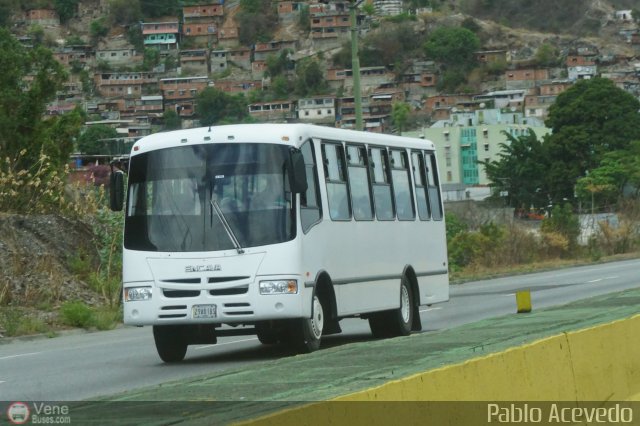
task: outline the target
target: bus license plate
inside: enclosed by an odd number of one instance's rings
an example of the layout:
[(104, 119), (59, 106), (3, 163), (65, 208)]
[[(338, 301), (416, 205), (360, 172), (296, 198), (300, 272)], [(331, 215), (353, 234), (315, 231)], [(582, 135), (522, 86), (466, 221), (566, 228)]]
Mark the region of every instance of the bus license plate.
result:
[(217, 314), (216, 304), (211, 304), (209, 305), (194, 305), (192, 308), (192, 318), (196, 319), (209, 318), (216, 318)]

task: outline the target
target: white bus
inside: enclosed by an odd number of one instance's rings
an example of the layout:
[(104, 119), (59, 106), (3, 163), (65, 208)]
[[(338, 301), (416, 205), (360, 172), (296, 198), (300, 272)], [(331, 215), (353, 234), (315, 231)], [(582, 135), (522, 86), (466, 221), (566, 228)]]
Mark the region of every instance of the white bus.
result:
[(149, 135), (136, 142), (130, 154), (126, 204), (122, 172), (111, 173), (111, 208), (125, 210), (123, 277), (124, 323), (131, 325), (152, 325), (157, 351), (164, 362), (182, 361), (190, 344), (210, 344), (223, 335), (256, 334), (263, 344), (285, 343), (303, 352), (319, 348), (321, 336), (340, 332), (339, 320), (351, 317), (366, 318), (375, 337), (406, 335), (421, 328), (418, 307), (448, 300), (449, 294), (445, 225), (433, 143), (425, 140), (300, 124), (250, 124), (191, 129)]

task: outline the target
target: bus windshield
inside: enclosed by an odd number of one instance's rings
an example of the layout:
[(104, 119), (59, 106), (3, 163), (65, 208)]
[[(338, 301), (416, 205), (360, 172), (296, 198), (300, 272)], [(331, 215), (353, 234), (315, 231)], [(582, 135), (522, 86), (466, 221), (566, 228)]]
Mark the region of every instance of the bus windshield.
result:
[[(243, 248), (284, 242), (295, 238), (294, 199), (288, 189), (288, 146), (252, 143), (226, 143), (222, 144), (191, 145), (157, 150), (130, 157), (129, 186), (125, 222), (124, 245), (127, 249), (148, 251), (177, 252), (210, 251), (234, 249), (233, 236)], [(219, 206), (222, 217), (214, 211), (214, 205)], [(227, 221), (231, 231), (225, 230), (223, 219)]]

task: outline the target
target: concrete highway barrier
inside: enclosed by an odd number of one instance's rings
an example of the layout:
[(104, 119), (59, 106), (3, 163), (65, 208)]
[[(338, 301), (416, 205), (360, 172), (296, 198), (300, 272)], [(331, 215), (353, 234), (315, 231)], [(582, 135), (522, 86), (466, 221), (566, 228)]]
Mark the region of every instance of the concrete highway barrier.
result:
[[(357, 392), (335, 398), (331, 401), (315, 403), (275, 413), (241, 424), (262, 425), (291, 425), (320, 424), (317, 419), (331, 419), (331, 424), (413, 424), (420, 419), (430, 419), (429, 424), (459, 424), (523, 423), (557, 424), (575, 420), (595, 424), (597, 418), (613, 423), (627, 423), (638, 424), (640, 420), (640, 406), (622, 402), (640, 400), (640, 314), (635, 316), (575, 331), (567, 332), (538, 340), (534, 342), (456, 364), (416, 374)], [(468, 401), (457, 405), (452, 401)], [(362, 404), (375, 401), (379, 404)], [(424, 406), (415, 401), (427, 402)]]

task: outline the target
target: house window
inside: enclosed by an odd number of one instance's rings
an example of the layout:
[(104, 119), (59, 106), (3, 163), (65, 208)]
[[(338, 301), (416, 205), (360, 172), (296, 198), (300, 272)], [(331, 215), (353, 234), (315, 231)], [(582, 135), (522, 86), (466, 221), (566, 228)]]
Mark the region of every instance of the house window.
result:
[(447, 181), (450, 182), (452, 181), (452, 173), (451, 171), (447, 171)]
[(484, 145), (484, 151), (488, 152), (489, 150), (489, 145), (490, 144), (486, 143)]

